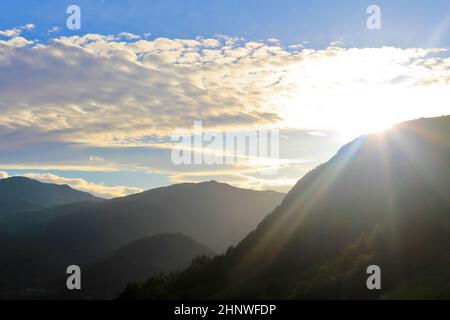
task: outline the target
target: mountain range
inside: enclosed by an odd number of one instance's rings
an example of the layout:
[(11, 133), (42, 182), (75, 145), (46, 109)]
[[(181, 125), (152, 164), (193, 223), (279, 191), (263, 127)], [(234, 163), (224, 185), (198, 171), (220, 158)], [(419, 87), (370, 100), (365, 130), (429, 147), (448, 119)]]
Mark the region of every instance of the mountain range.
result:
[(54, 206), (86, 201), (97, 201), (102, 200), (88, 193), (73, 189), (67, 185), (59, 185), (39, 182), (25, 177), (21, 177), (17, 176), (3, 179), (0, 179), (0, 220), (10, 214), (15, 212), (19, 212), (43, 209)]
[(87, 268), (83, 273), (82, 281), (83, 281), (82, 291), (73, 291), (69, 293), (65, 287), (65, 283), (64, 279), (60, 279), (55, 285), (57, 292), (65, 292), (66, 295), (58, 296), (59, 298), (64, 297), (74, 299), (111, 299), (117, 297), (125, 288), (128, 282), (141, 282), (147, 280), (151, 275), (158, 274), (162, 272), (173, 272), (180, 271), (188, 267), (196, 257), (211, 257), (217, 254), (205, 246), (200, 244), (190, 237), (180, 233), (175, 234), (159, 234), (139, 239), (128, 244), (116, 250), (110, 255), (100, 259)]
[[(304, 176), (287, 195), (269, 191), (251, 191), (212, 181), (195, 184), (181, 184), (154, 189), (126, 197), (106, 200), (63, 186), (45, 184), (26, 178), (16, 177), (0, 180), (0, 199), (5, 205), (0, 225), (0, 298), (58, 298), (107, 299), (115, 297), (125, 288), (119, 297), (125, 299), (403, 299), (450, 298), (450, 162), (450, 116), (404, 122), (385, 132), (362, 136), (342, 147), (336, 155)], [(72, 264), (80, 265), (83, 271), (83, 292), (69, 293), (65, 289), (66, 267)], [(367, 268), (372, 265), (380, 266), (382, 285), (381, 290), (369, 290), (366, 283), (368, 277)]]
[[(182, 233), (198, 241), (201, 245), (220, 253), (238, 242), (250, 231), (254, 228), (263, 217), (280, 203), (284, 195), (280, 193), (269, 191), (256, 191), (238, 188), (213, 181), (195, 184), (181, 184), (154, 189), (130, 196), (108, 200), (79, 202), (42, 209), (10, 214), (0, 222), (0, 271), (3, 275), (0, 286), (3, 296), (20, 295), (24, 292), (47, 292), (54, 287), (54, 283), (65, 276), (66, 266), (73, 264), (79, 265), (84, 270), (115, 253), (120, 248), (140, 239), (163, 233)], [(130, 271), (140, 272), (139, 266), (130, 266)], [(23, 180), (33, 184), (38, 182)], [(176, 269), (172, 264), (169, 270)]]
[[(362, 136), (341, 148), (333, 158), (306, 174), (286, 196), (281, 204), (235, 247), (231, 248), (224, 254), (212, 258), (196, 259), (189, 268), (178, 274), (159, 275), (142, 284), (130, 284), (120, 298), (127, 299), (375, 299), (407, 299), (450, 298), (450, 164), (450, 116), (404, 122), (383, 133)], [(372, 265), (379, 266), (381, 271), (381, 290), (369, 290), (366, 283), (368, 277), (367, 268)]]

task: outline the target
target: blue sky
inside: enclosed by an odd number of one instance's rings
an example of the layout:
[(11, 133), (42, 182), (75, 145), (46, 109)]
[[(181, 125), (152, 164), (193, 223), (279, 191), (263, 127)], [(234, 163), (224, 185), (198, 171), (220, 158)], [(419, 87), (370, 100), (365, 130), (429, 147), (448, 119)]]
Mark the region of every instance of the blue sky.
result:
[[(0, 176), (25, 175), (44, 181), (62, 183), (106, 197), (120, 196), (163, 185), (215, 179), (243, 187), (286, 191), (304, 174), (333, 155), (342, 144), (362, 134), (385, 129), (397, 122), (423, 116), (436, 116), (449, 113), (450, 57), (450, 2), (442, 0), (426, 1), (388, 1), (210, 0), (167, 0), (1, 1), (0, 6), (0, 162)], [(263, 176), (257, 170), (271, 166), (264, 158), (246, 165), (176, 166), (171, 160), (170, 136), (178, 129), (192, 130), (194, 121), (203, 121), (205, 128), (213, 132), (227, 130), (250, 131), (259, 128), (280, 128), (280, 169), (276, 176)], [(75, 31), (66, 29), (66, 7), (74, 4), (81, 8), (81, 29)], [(369, 30), (366, 25), (368, 5), (378, 5), (381, 10), (381, 30)]]
[[(66, 18), (65, 10), (69, 4), (78, 4), (82, 10), (82, 28), (80, 32), (63, 32), (63, 34), (86, 33), (116, 34), (125, 31), (138, 34), (151, 33), (156, 37), (182, 38), (209, 37), (219, 34), (231, 35), (254, 39), (278, 38), (285, 43), (297, 43), (308, 40), (313, 46), (324, 46), (335, 40), (345, 39), (353, 46), (372, 46), (393, 45), (403, 47), (420, 46), (448, 46), (450, 42), (448, 25), (444, 29), (440, 38), (432, 41), (434, 34), (442, 28), (441, 24), (450, 17), (450, 2), (443, 0), (422, 1), (390, 0), (369, 1), (361, 0), (323, 1), (281, 0), (245, 0), (212, 1), (196, 0), (116, 0), (54, 1), (20, 0), (18, 1), (0, 1), (0, 10), (3, 14), (0, 20), (0, 28), (5, 29), (25, 24), (31, 21), (39, 27), (40, 37), (45, 38), (47, 29), (56, 26), (64, 27)], [(366, 29), (366, 8), (372, 4), (377, 4), (382, 10), (383, 27), (381, 31), (373, 32)]]

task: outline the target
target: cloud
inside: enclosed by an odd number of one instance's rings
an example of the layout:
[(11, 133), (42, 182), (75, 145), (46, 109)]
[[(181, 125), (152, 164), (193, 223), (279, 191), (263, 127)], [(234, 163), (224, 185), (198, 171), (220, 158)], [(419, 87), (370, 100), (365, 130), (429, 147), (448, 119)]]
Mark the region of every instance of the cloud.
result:
[(53, 27), (49, 29), (48, 28), (48, 32), (49, 34), (56, 33), (60, 32), (62, 30), (61, 27), (55, 26)]
[(35, 29), (35, 25), (30, 23), (23, 26), (15, 27), (11, 29), (4, 30), (0, 30), (0, 35), (3, 36), (10, 38), (17, 37), (21, 35), (23, 30), (31, 30)]
[(4, 171), (0, 171), (0, 179), (4, 179), (9, 177), (9, 176), (8, 172)]
[(90, 155), (89, 158), (90, 161), (97, 161), (99, 162), (104, 161), (104, 158), (100, 157), (101, 156)]
[(22, 29), (31, 30), (35, 29), (36, 27), (34, 24), (30, 23), (28, 24), (27, 24), (24, 26), (22, 26)]
[(344, 42), (340, 40), (335, 40), (337, 41), (334, 41), (330, 43), (330, 47), (339, 48), (337, 47), (342, 47), (344, 44)]
[(22, 29), (18, 28), (12, 28), (14, 29), (0, 30), (0, 34), (1, 36), (10, 37), (15, 37), (20, 35), (22, 31)]
[[(193, 120), (201, 118), (210, 127), (240, 127), (270, 124), (279, 120), (275, 105), (266, 101), (267, 82), (264, 78), (270, 78), (272, 71), (267, 70), (271, 62), (252, 55), (262, 44), (234, 48), (228, 39), (220, 49), (212, 49), (220, 43), (218, 39), (203, 39), (187, 40), (160, 38), (150, 41), (120, 42), (115, 36), (87, 35), (82, 37), (77, 36), (56, 38), (47, 45), (31, 45), (20, 50), (2, 48), (4, 56), (0, 64), (0, 82), (9, 84), (0, 89), (3, 98), (0, 107), (3, 114), (0, 118), (0, 130), (9, 131), (28, 129), (32, 132), (48, 132), (57, 141), (108, 146), (143, 142), (146, 137), (153, 135), (167, 135), (179, 127), (191, 127)], [(282, 50), (270, 45), (266, 52)], [(2, 79), (2, 75), (13, 72), (15, 76)], [(29, 140), (37, 139), (35, 134), (30, 134)]]
[(124, 186), (115, 186), (111, 187), (100, 184), (96, 184), (85, 180), (80, 178), (67, 178), (59, 176), (54, 174), (48, 173), (27, 173), (22, 175), (23, 176), (43, 182), (58, 184), (66, 184), (70, 186), (75, 189), (91, 193), (100, 197), (110, 198), (126, 196), (127, 195), (138, 193), (143, 191), (143, 189), (134, 187)]
[(317, 131), (311, 131), (307, 133), (309, 134), (309, 135), (322, 137), (323, 136), (327, 136), (327, 134), (323, 132)]
[(127, 40), (136, 40), (142, 38), (138, 35), (137, 35), (127, 32), (123, 32), (118, 34), (118, 37), (115, 38), (118, 40), (124, 39)]
[[(179, 39), (157, 38), (152, 40), (129, 33), (114, 35), (87, 34), (83, 36), (59, 36), (46, 43), (35, 43), (21, 34), (30, 27), (0, 31), (9, 38), (0, 42), (0, 135), (3, 139), (2, 149), (38, 149), (43, 144), (70, 146), (85, 151), (82, 160), (62, 161), (60, 155), (39, 154), (43, 159), (29, 164), (9, 159), (5, 170), (16, 168), (103, 171), (119, 171), (126, 167), (135, 170), (160, 170), (176, 182), (193, 178), (177, 174), (187, 168), (173, 168), (166, 164), (170, 161), (168, 137), (178, 129), (192, 130), (194, 121), (201, 120), (207, 131), (242, 130), (270, 127), (304, 130), (315, 141), (299, 145), (291, 145), (286, 159), (306, 157), (292, 154), (297, 146), (308, 152), (324, 132), (330, 141), (338, 131), (345, 139), (397, 122), (417, 117), (449, 114), (450, 53), (442, 49), (400, 48), (347, 48), (331, 47), (320, 50), (307, 49), (301, 44), (285, 47), (275, 39), (264, 41), (248, 41), (239, 37), (219, 36), (212, 38)], [(299, 176), (299, 171), (282, 174), (272, 180), (255, 178), (255, 166), (249, 168), (227, 167), (227, 179), (243, 186), (280, 186)], [(110, 162), (112, 149), (123, 151), (116, 164), (104, 163), (103, 154)], [(152, 151), (136, 159), (130, 148), (147, 148)], [(166, 151), (165, 156), (155, 156), (152, 148)], [(199, 178), (221, 175), (217, 170)], [(295, 168), (297, 164), (287, 161), (286, 167)]]
[(289, 178), (285, 176), (270, 178), (262, 178), (244, 174), (237, 173), (236, 171), (231, 170), (228, 172), (213, 172), (203, 173), (199, 172), (181, 173), (170, 177), (170, 180), (174, 183), (195, 183), (213, 179), (221, 182), (226, 183), (242, 188), (258, 190), (272, 190), (282, 192), (288, 192), (298, 180), (298, 178)]
[(115, 164), (109, 165), (102, 164), (101, 166), (94, 165), (76, 164), (70, 164), (52, 163), (48, 162), (46, 163), (18, 163), (10, 164), (4, 163), (0, 164), (1, 168), (13, 170), (47, 170), (70, 171), (98, 172), (115, 172), (120, 171), (121, 167)]
[[(443, 86), (450, 77), (450, 71), (443, 58), (433, 56), (435, 49), (400, 49), (392, 48), (358, 49), (329, 48), (322, 50), (284, 48), (273, 40), (267, 42), (247, 41), (234, 37), (219, 37), (215, 39), (179, 39), (159, 38), (149, 41), (128, 33), (116, 35), (89, 34), (82, 36), (60, 37), (53, 39), (47, 44), (35, 44), (21, 36), (0, 43), (0, 112), (0, 135), (10, 135), (16, 132), (29, 132), (24, 141), (38, 144), (43, 136), (56, 142), (109, 147), (117, 146), (146, 145), (151, 136), (168, 136), (178, 128), (192, 128), (193, 120), (203, 120), (205, 127), (218, 130), (229, 128), (251, 128), (274, 125), (318, 131), (337, 127), (346, 128), (348, 121), (360, 122), (362, 126), (388, 118), (395, 122), (418, 116), (443, 114), (448, 109), (444, 102), (450, 94)], [(437, 94), (443, 97), (429, 108), (422, 108)], [(426, 82), (428, 88), (414, 89)]]

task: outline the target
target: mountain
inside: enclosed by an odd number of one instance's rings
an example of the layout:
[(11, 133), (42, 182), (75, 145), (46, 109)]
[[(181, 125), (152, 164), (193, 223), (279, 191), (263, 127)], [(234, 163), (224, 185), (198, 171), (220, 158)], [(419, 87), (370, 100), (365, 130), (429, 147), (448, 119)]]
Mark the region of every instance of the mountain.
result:
[[(185, 235), (179, 233), (177, 234), (160, 234), (140, 239), (132, 242), (116, 250), (109, 256), (104, 258), (87, 268), (83, 275), (82, 291), (72, 293), (71, 298), (98, 299), (110, 299), (115, 298), (118, 294), (124, 290), (127, 283), (143, 281), (149, 278), (151, 275), (163, 272), (172, 272), (184, 269), (189, 266), (194, 258), (204, 256), (212, 256), (216, 254), (213, 251), (198, 243), (193, 239)], [(65, 285), (65, 280), (60, 282)]]
[(67, 265), (77, 264), (84, 268), (121, 247), (138, 239), (161, 233), (183, 233), (216, 251), (221, 252), (231, 245), (238, 243), (263, 217), (280, 203), (284, 195), (271, 191), (255, 191), (233, 187), (226, 184), (211, 181), (197, 184), (189, 183), (154, 189), (130, 196), (97, 202), (77, 203), (30, 212), (18, 213), (3, 220), (0, 224), (0, 273), (4, 275), (0, 281), (0, 288), (8, 294), (33, 288), (47, 289), (49, 284), (64, 275)]
[(0, 179), (0, 220), (10, 214), (17, 212), (27, 211), (43, 209), (48, 207), (84, 201), (98, 201), (100, 199), (88, 193), (75, 190), (66, 185), (59, 185), (39, 182), (25, 177), (17, 177)]
[[(120, 297), (129, 299), (142, 298), (186, 298), (190, 299), (207, 298), (342, 299), (423, 298), (450, 298), (450, 154), (450, 116), (405, 122), (384, 133), (363, 136), (342, 147), (332, 159), (305, 175), (287, 195), (280, 206), (264, 219), (255, 230), (236, 246), (223, 255), (210, 259), (198, 260), (179, 275), (159, 276), (140, 286), (130, 286)], [(369, 276), (366, 271), (369, 265), (378, 265), (381, 270), (381, 290), (368, 290), (366, 283)]]

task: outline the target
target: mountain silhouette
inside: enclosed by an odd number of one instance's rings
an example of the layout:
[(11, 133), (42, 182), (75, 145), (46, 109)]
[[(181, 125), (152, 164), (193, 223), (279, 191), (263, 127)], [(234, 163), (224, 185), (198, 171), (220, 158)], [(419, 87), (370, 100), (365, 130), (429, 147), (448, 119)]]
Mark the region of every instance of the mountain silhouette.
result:
[[(66, 296), (72, 298), (95, 299), (110, 299), (115, 298), (118, 294), (124, 290), (127, 283), (143, 281), (149, 278), (151, 275), (163, 272), (172, 272), (184, 269), (189, 266), (193, 259), (197, 257), (208, 256), (215, 256), (214, 252), (206, 247), (198, 243), (193, 239), (185, 235), (179, 233), (177, 234), (160, 234), (140, 239), (132, 242), (116, 250), (109, 256), (101, 259), (97, 262), (87, 268), (83, 275), (82, 291), (78, 292), (73, 292)], [(67, 292), (66, 288), (61, 288), (61, 292)], [(60, 283), (65, 285), (65, 281), (61, 280)]]
[(130, 196), (97, 202), (76, 203), (54, 207), (38, 211), (17, 213), (0, 222), (0, 272), (4, 275), (1, 286), (5, 295), (24, 291), (33, 288), (45, 289), (56, 280), (65, 276), (66, 266), (74, 264), (80, 265), (84, 269), (103, 257), (110, 255), (119, 248), (141, 238), (161, 233), (183, 233), (219, 253), (224, 251), (231, 245), (238, 243), (263, 217), (280, 203), (284, 195), (273, 191), (256, 191), (238, 188), (213, 181), (201, 183), (187, 183), (154, 189)]
[(88, 193), (75, 190), (67, 185), (60, 185), (40, 182), (24, 177), (19, 176), (0, 179), (0, 220), (10, 214), (18, 212), (43, 209), (48, 207), (84, 201), (97, 201), (101, 199)]
[[(383, 133), (363, 136), (342, 147), (332, 159), (305, 175), (287, 195), (280, 206), (264, 219), (243, 241), (223, 255), (196, 261), (188, 269), (177, 275), (155, 277), (140, 286), (130, 286), (120, 297), (130, 299), (180, 298), (197, 299), (207, 298), (348, 299), (415, 298), (450, 298), (450, 154), (450, 116), (436, 118), (420, 119), (403, 123)], [(368, 276), (366, 268), (375, 264), (381, 268), (381, 290), (369, 290), (366, 283)]]

